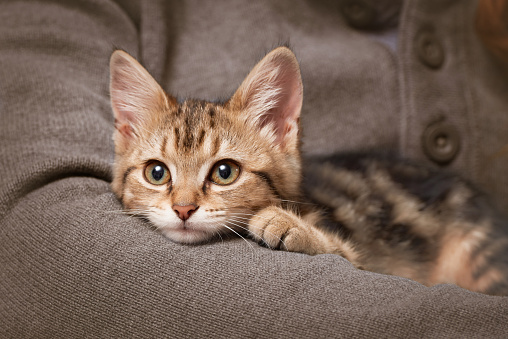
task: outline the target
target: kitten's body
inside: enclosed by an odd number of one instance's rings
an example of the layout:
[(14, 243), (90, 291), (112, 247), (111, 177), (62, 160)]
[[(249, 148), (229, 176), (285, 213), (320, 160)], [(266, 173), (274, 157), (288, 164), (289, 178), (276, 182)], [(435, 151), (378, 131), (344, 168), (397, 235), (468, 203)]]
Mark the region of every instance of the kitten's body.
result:
[(305, 177), (306, 195), (326, 210), (324, 222), (350, 240), (359, 252), (358, 262), (367, 270), (411, 278), (429, 286), (440, 283), (453, 283), (465, 288), (491, 294), (508, 295), (508, 231), (507, 224), (488, 203), (486, 197), (465, 181), (454, 175), (388, 157), (383, 158), (370, 155), (349, 154), (339, 156), (309, 160)]
[[(278, 48), (266, 56), (251, 72), (231, 99), (224, 103), (189, 100), (179, 103), (165, 92), (136, 61), (123, 52), (115, 52), (111, 61), (111, 93), (116, 122), (115, 143), (116, 155), (114, 171), (113, 190), (129, 211), (146, 217), (170, 239), (185, 243), (200, 243), (225, 233), (247, 234), (270, 247), (309, 254), (332, 253), (340, 254), (357, 266), (373, 271), (407, 277), (429, 285), (449, 282), (476, 291), (494, 294), (508, 294), (508, 262), (505, 256), (508, 243), (505, 225), (470, 185), (458, 178), (409, 164), (370, 157), (347, 157), (305, 162), (304, 169), (307, 192), (302, 194), (298, 125), (303, 93), (298, 63), (288, 48)], [(303, 202), (306, 197), (329, 211), (332, 229), (320, 227), (322, 212)]]

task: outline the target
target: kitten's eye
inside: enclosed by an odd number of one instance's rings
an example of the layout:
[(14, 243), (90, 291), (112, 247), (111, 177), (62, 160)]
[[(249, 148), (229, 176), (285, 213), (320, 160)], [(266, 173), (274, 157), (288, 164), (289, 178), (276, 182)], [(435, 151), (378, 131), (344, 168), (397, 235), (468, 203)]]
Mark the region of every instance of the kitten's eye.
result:
[(148, 182), (154, 185), (162, 185), (168, 183), (171, 178), (170, 173), (166, 166), (162, 163), (157, 161), (153, 161), (148, 164), (145, 168), (144, 172), (145, 178)]
[(240, 168), (237, 164), (230, 160), (222, 160), (215, 164), (213, 168), (211, 173), (210, 180), (214, 183), (218, 185), (227, 185), (233, 183), (238, 177), (240, 173)]

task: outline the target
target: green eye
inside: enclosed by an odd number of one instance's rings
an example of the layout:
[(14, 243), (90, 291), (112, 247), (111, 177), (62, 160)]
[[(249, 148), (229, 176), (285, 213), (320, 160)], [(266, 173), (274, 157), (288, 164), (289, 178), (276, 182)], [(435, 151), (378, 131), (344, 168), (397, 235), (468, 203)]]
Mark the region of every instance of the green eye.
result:
[(230, 160), (222, 160), (215, 164), (213, 168), (211, 173), (210, 180), (214, 183), (218, 185), (227, 185), (233, 183), (238, 177), (240, 173), (240, 167), (234, 162)]
[(154, 185), (162, 185), (168, 183), (171, 178), (170, 173), (166, 166), (162, 163), (157, 161), (149, 162), (144, 171), (145, 178), (148, 182)]

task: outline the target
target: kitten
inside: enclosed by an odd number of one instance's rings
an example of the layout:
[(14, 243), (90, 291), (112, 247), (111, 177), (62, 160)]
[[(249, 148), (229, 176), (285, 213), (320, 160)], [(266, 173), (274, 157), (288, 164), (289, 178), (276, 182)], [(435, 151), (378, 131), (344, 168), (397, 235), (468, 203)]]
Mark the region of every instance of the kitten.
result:
[[(112, 189), (128, 211), (146, 218), (171, 240), (189, 244), (203, 243), (227, 233), (246, 234), (270, 248), (311, 254), (334, 253), (343, 256), (359, 268), (414, 279), (426, 285), (453, 283), (471, 290), (492, 294), (508, 294), (508, 239), (506, 225), (471, 185), (454, 176), (388, 158), (348, 155), (325, 159), (311, 159), (304, 162), (306, 193), (302, 192), (302, 161), (299, 149), (299, 118), (302, 105), (303, 90), (299, 64), (289, 48), (279, 47), (268, 54), (254, 67), (231, 98), (222, 104), (190, 99), (180, 103), (165, 92), (136, 60), (123, 51), (115, 51), (111, 58), (111, 101), (115, 117), (115, 159)], [(323, 207), (313, 210), (314, 204), (301, 203), (305, 198)]]

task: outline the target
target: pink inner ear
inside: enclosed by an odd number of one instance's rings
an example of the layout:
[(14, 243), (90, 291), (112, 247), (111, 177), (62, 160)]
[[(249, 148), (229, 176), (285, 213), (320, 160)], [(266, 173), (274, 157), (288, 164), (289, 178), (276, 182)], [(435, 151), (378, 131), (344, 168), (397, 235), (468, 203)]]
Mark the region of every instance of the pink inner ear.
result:
[(118, 108), (118, 104), (116, 111), (116, 116), (115, 120), (121, 125), (127, 124), (127, 125), (132, 122), (135, 122), (137, 118), (136, 119), (136, 114), (129, 110)]
[(133, 136), (133, 132), (131, 126), (128, 124), (124, 124), (126, 123), (122, 124), (115, 125), (115, 128), (126, 138), (130, 138)]
[(294, 125), (297, 128), (299, 119), (303, 96), (298, 70), (296, 72), (288, 67), (290, 65), (281, 65), (281, 72), (275, 86), (280, 89), (280, 93), (274, 98), (276, 101), (276, 105), (263, 118), (262, 125), (265, 125), (270, 122), (274, 123), (276, 129), (277, 141), (278, 142), (283, 144), (286, 138), (292, 130)]
[(162, 91), (155, 81), (137, 61), (124, 52), (117, 51), (112, 56), (110, 64), (111, 79), (110, 88), (110, 94), (112, 107), (115, 115), (115, 127), (121, 135), (128, 140), (134, 135), (133, 127), (143, 119), (143, 114), (147, 114), (150, 109), (158, 106), (159, 89), (162, 93)]
[(135, 114), (131, 111), (119, 108), (123, 105), (116, 102), (115, 103), (115, 99), (112, 99), (113, 105), (117, 105), (114, 110), (115, 112), (115, 127), (125, 138), (129, 138), (133, 137), (133, 130), (131, 124), (137, 119)]

